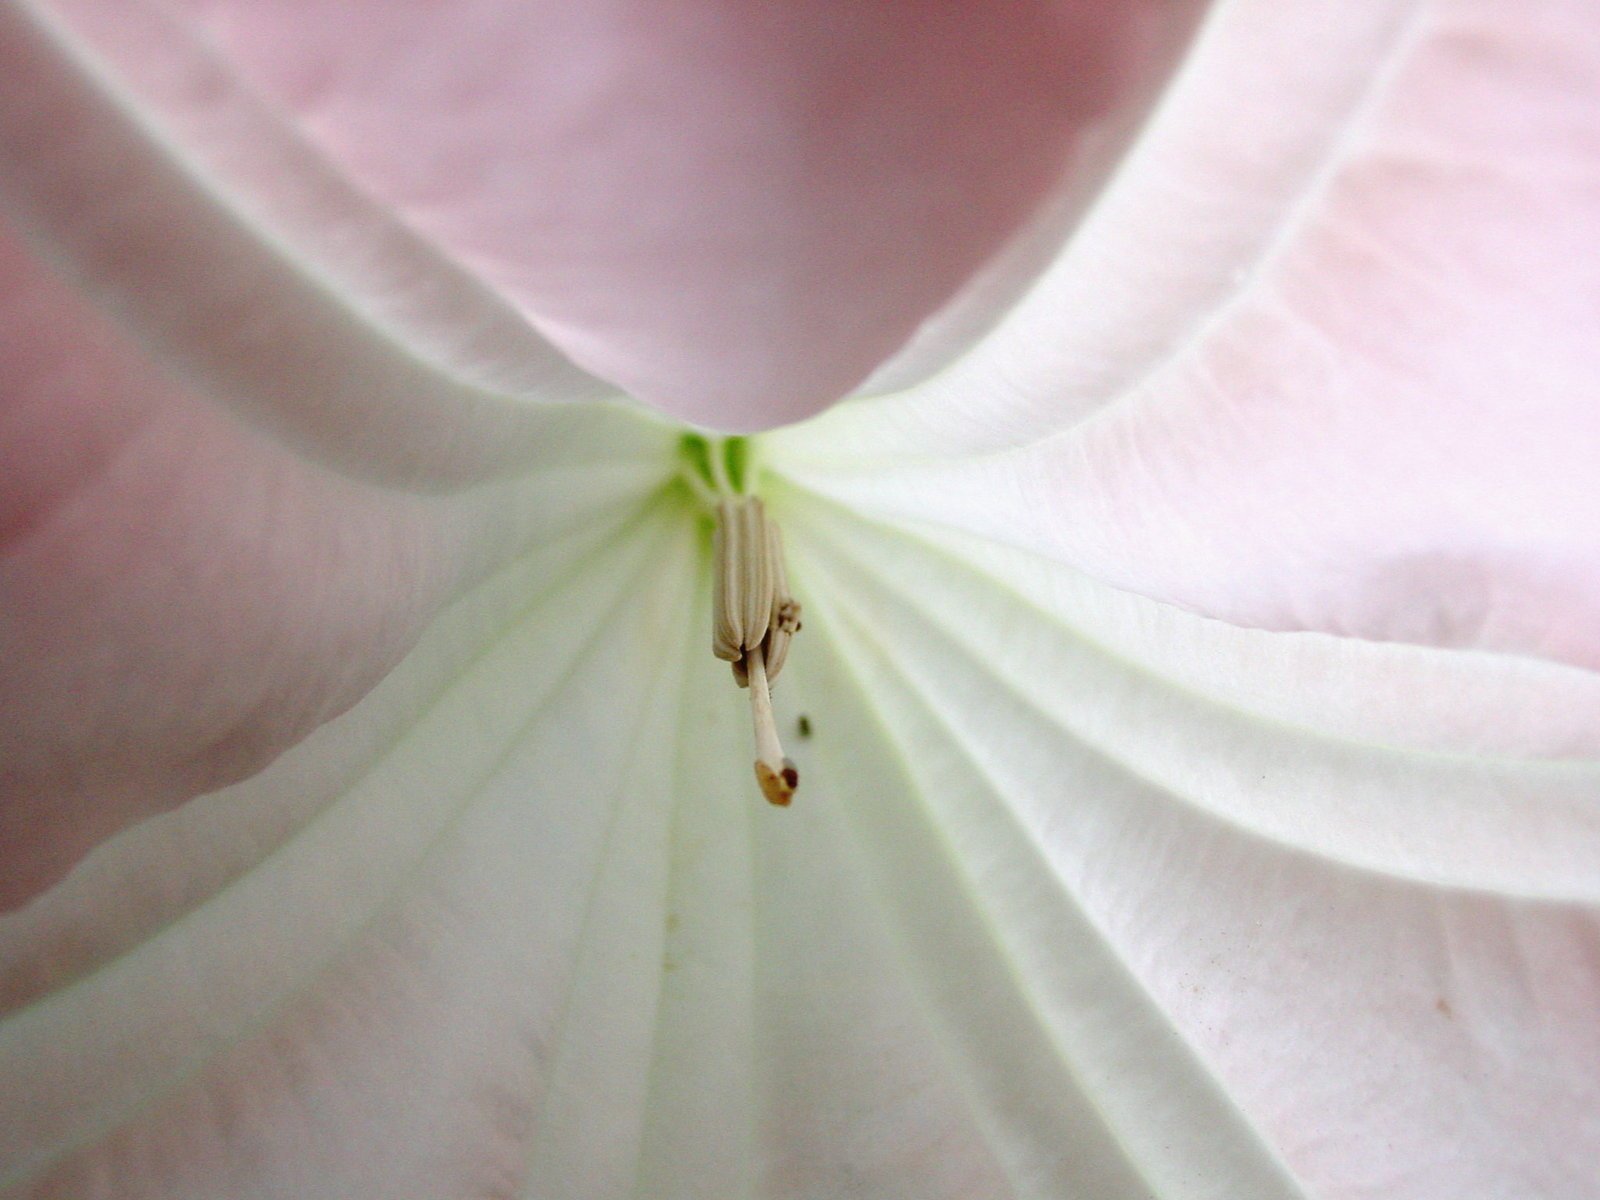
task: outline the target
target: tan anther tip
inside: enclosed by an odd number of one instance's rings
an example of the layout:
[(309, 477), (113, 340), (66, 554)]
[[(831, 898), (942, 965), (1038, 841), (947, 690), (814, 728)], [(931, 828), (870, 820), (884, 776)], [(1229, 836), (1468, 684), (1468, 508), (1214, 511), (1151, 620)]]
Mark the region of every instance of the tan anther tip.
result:
[(776, 770), (765, 761), (757, 760), (754, 767), (756, 777), (764, 798), (773, 806), (784, 807), (789, 805), (798, 786), (798, 771), (792, 760), (784, 757), (781, 769)]

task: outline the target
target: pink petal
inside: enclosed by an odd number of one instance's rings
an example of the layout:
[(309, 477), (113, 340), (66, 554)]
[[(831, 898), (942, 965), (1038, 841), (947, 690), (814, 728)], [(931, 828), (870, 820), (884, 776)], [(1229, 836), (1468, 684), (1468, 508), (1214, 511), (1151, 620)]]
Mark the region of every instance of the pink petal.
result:
[[(1355, 340), (1357, 361), (1308, 372), (1298, 322), (1245, 321), (1229, 308), (1198, 348), (1283, 407), (1174, 371), (1174, 391), (1128, 392), (1124, 405), (1083, 429), (1056, 429), (1095, 395), (1051, 406), (1031, 391), (1059, 362), (1002, 351), (1016, 331), (1044, 318), (1036, 305), (987, 344), (982, 393), (961, 370), (918, 396), (793, 434), (775, 460), (804, 486), (939, 519), (1048, 555), (917, 550), (912, 528), (851, 551), (845, 536), (818, 536), (800, 562), (818, 588), (820, 654), (796, 662), (795, 697), (820, 714), (818, 804), (782, 830), (742, 805), (730, 765), (744, 748), (681, 640), (699, 555), (669, 510), (602, 571), (523, 606), (562, 554), (543, 515), (503, 544), (454, 549), (483, 512), (557, 505), (564, 489), (405, 502), (294, 462), (129, 362), (129, 349), (102, 327), (76, 336), (102, 388), (141, 406), (16, 408), (46, 467), (14, 477), (19, 589), (0, 596), (37, 661), (71, 667), (103, 622), (157, 667), (158, 717), (174, 718), (173, 696), (220, 707), (183, 653), (184, 622), (205, 642), (284, 648), (301, 679), (347, 654), (353, 671), (403, 645), (431, 609), (523, 536), (542, 551), (487, 582), (432, 627), (419, 651), (345, 719), (230, 791), (138, 827), (0, 931), (1, 1076), (29, 1081), (0, 1097), (0, 1153), (20, 1194), (214, 1196), (509, 1194), (535, 1184), (596, 1183), (622, 1194), (1293, 1195), (1296, 1186), (1249, 1126), (1255, 1121), (1311, 1194), (1331, 1199), (1583, 1195), (1592, 1176), (1599, 988), (1595, 957), (1594, 674), (1517, 657), (1238, 629), (1135, 599), (1083, 579), (1059, 559), (1259, 623), (1382, 630), (1418, 597), (1361, 586), (1353, 603), (1334, 584), (1413, 538), (1417, 546), (1487, 550), (1484, 577), (1516, 580), (1492, 505), (1504, 493), (1549, 526), (1533, 550), (1562, 586), (1594, 576), (1533, 468), (1571, 468), (1543, 420), (1514, 472), (1488, 450), (1505, 443), (1489, 382), (1457, 379), (1465, 397), (1459, 429), (1394, 380), (1452, 378), (1441, 357), (1479, 351), (1450, 333), (1453, 308), (1420, 338), (1417, 362), (1340, 324), (1343, 308), (1302, 279), (1291, 310)], [(1414, 640), (1501, 646), (1579, 661), (1594, 647), (1547, 594), (1488, 614), (1511, 624), (1387, 630)], [(298, 580), (325, 578), (377, 644), (326, 645), (322, 592), (217, 590), (215, 565), (237, 544)], [(16, 258), (26, 286), (16, 363), (48, 351), (40, 378), (60, 380), (60, 348), (24, 320), (33, 305), (63, 329), (87, 315)], [(160, 436), (208, 455), (200, 461), (141, 440), (127, 453), (138, 478), (166, 471), (179, 505), (88, 465), (147, 420)], [(1346, 45), (1382, 44), (1387, 13), (1331, 6)], [(318, 551), (357, 549), (358, 566), (394, 586), (374, 600)], [(60, 699), (93, 669), (41, 672), (58, 720), (74, 714)], [(1238, 304), (1290, 300), (1278, 258)], [(71, 612), (82, 580), (88, 617), (55, 625), (12, 595)], [(934, 587), (991, 559), (1021, 561), (1011, 575)], [(108, 702), (139, 738), (143, 694), (123, 689)], [(1585, 358), (1557, 337), (1548, 387)], [(1075, 379), (1152, 362), (1107, 352)], [(866, 460), (912, 449), (931, 461), (896, 472)], [(1356, 383), (1379, 385), (1397, 450)], [(1242, 45), (1237, 62), (1271, 73), (1283, 57)], [(194, 743), (203, 721), (179, 711), (174, 741)], [(192, 578), (244, 615), (183, 595)]]
[[(363, 189), (505, 296), (579, 362), (675, 415), (716, 425), (753, 429), (809, 415), (850, 389), (902, 344), (1059, 191), (1066, 217), (1077, 214), (1180, 50), (1199, 3), (1039, 2), (994, 7), (943, 0), (914, 4), (825, 0), (780, 5), (517, 2), (485, 0), (449, 5), (191, 0), (184, 18)], [(146, 36), (98, 48), (125, 66)], [(1011, 262), (1003, 289), (1014, 287), (1020, 268)], [(60, 0), (75, 17), (85, 4)]]
[(423, 539), (416, 512), (335, 480), (247, 434), (143, 364), (128, 345), (9, 241), (4, 244), (4, 434), (8, 463), (4, 478), (0, 619), (7, 651), (0, 663), (0, 758), (5, 764), (0, 802), (1, 902), (12, 904), (63, 872), (86, 848), (122, 824), (257, 769), (329, 713), (347, 704), (391, 663), (428, 608), (424, 581), (439, 573), (438, 551)]
[[(1570, 0), (1510, 8), (1485, 0), (1446, 5), (1243, 3), (1219, 15), (1149, 134), (1075, 243), (1036, 292), (961, 366), (916, 392), (843, 411), (773, 453), (836, 497), (970, 528), (1068, 560), (1103, 579), (1241, 623), (1456, 645), (1495, 646), (1600, 666), (1600, 419), (1591, 395), (1600, 371), (1600, 104), (1600, 26), (1593, 4)], [(890, 450), (921, 461), (901, 468), (883, 461)]]
[[(151, 355), (210, 398), (230, 403), (315, 457), (364, 476), (426, 488), (460, 485), (528, 465), (554, 437), (589, 419), (565, 401), (609, 395), (613, 390), (576, 369), (501, 301), (356, 191), (169, 23), (139, 5), (73, 0), (58, 7), (70, 28), (15, 5), (0, 7), (0, 197), (24, 234), (86, 294), (130, 329)], [(127, 56), (115, 72), (95, 53), (106, 44)]]
[[(8, 449), (0, 483), (0, 882), (0, 905), (13, 905), (59, 876), (93, 843), (134, 820), (256, 771), (301, 736), (354, 701), (392, 666), (440, 604), (484, 566), (488, 530), (504, 544), (559, 528), (575, 508), (593, 514), (593, 496), (569, 483), (534, 483), (438, 502), (357, 484), (307, 463), (187, 392), (143, 359), (135, 347), (10, 239), (0, 243), (0, 442)], [(644, 488), (665, 474), (666, 449), (653, 458), (651, 437), (631, 448), (621, 436), (584, 457), (555, 442), (549, 452), (601, 477), (605, 457), (646, 461), (619, 489)]]
[(1536, 901), (1374, 877), (1316, 860), (1273, 853), (1226, 830), (1204, 831), (1178, 817), (1138, 846), (1105, 844), (1104, 879), (1160, 878), (1160, 892), (1132, 897), (1130, 888), (1107, 887), (1092, 902), (1118, 933), (1154, 910), (1191, 914), (1145, 940), (1133, 965), (1152, 993), (1187, 1031), (1314, 1196), (1337, 1200), (1490, 1196), (1587, 1197), (1594, 1189), (1600, 1068), (1600, 957), (1600, 917), (1593, 903)]

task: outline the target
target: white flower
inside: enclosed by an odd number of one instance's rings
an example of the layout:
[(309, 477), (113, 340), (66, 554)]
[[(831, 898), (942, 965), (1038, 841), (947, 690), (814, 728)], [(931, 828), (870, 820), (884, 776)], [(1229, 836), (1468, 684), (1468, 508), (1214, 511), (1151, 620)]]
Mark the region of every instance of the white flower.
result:
[[(21, 1197), (1396, 1198), (1590, 1198), (1600, 1186), (1600, 425), (1591, 396), (1600, 362), (1600, 36), (1586, 0), (1218, 4), (1147, 115), (1198, 14), (1194, 5), (349, 4), (10, 0), (0, 18), (0, 864), (11, 911), (0, 925), (0, 1195)], [(706, 456), (730, 456), (782, 526), (804, 620), (775, 699), (802, 790), (785, 811), (759, 801), (743, 698), (710, 650)]]

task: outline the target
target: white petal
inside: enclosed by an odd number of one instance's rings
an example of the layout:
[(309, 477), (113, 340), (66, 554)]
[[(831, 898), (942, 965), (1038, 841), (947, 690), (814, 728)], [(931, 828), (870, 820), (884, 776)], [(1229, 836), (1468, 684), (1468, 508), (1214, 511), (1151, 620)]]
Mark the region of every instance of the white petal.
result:
[[(380, 1188), (384, 1195), (1022, 1197), (1281, 1197), (1352, 1194), (1379, 1178), (1397, 1198), (1469, 1193), (1508, 1178), (1570, 1178), (1589, 1073), (1575, 1017), (1595, 977), (1584, 951), (1596, 899), (1596, 679), (1528, 660), (1239, 630), (1116, 592), (1025, 554), (926, 530), (880, 528), (774, 485), (808, 619), (778, 697), (786, 729), (806, 711), (813, 736), (790, 740), (804, 780), (794, 810), (762, 806), (750, 775), (742, 697), (709, 653), (704, 548), (676, 500), (545, 545), (465, 596), (370, 698), (250, 782), (129, 831), (5, 927), (0, 1073), (31, 1081), (0, 1109), (5, 1178), (15, 1194), (152, 1196), (288, 1196)], [(1360, 703), (1381, 682), (1414, 679), (1438, 697), (1430, 709)], [(1469, 736), (1506, 702), (1550, 704), (1554, 717)], [(1363, 1039), (1415, 1039), (1403, 1070), (1364, 1055)], [(1566, 1100), (1530, 1135), (1519, 1125), (1540, 1090)], [(1282, 681), (1325, 672), (1343, 682), (1321, 695)], [(1405, 1121), (1399, 1152), (1372, 1154)], [(1507, 974), (1519, 938), (1532, 959)]]
[[(1070, 938), (1071, 914), (1134, 976), (1179, 1043), (1197, 1047), (1231, 1102), (1265, 1134), (1312, 1195), (1400, 1198), (1520, 1195), (1586, 1197), (1597, 1153), (1594, 1004), (1600, 1000), (1600, 675), (1514, 657), (1235, 629), (1107, 588), (1039, 558), (926, 529), (879, 529), (793, 496), (786, 506), (797, 577), (811, 599), (807, 625), (835, 634), (886, 727), (903, 747), (922, 802), (1004, 919), (995, 932), (1038, 982), (1058, 981), (1043, 1011), (1068, 1030), (1087, 1006), (1059, 981), (1084, 985), (1094, 959)], [(1169, 1125), (1148, 1105), (1169, 1152), (1181, 1130), (1201, 1149), (1228, 1123), (1191, 1101)], [(1103, 1112), (1140, 1087), (1126, 1064), (1094, 1094)], [(863, 719), (847, 713), (816, 730), (859, 750)], [(894, 794), (874, 781), (851, 806), (865, 825)], [(894, 882), (918, 898), (932, 855), (924, 849)], [(1115, 1053), (1116, 1038), (1103, 1030), (1087, 1043), (1089, 1056)], [(878, 850), (907, 841), (899, 833), (861, 842)], [(1325, 672), (1325, 691), (1303, 686)]]
[(373, 1189), (386, 1195), (677, 1196), (1058, 1196), (1289, 1197), (1298, 1191), (1011, 820), (965, 846), (965, 823), (994, 815), (981, 787), (941, 790), (895, 745), (919, 710), (857, 692), (827, 607), (801, 673), (779, 691), (787, 724), (800, 704), (816, 715), (817, 745), (795, 743), (808, 783), (796, 811), (771, 810), (756, 797), (741, 695), (709, 653), (704, 549), (674, 501), (618, 529), (597, 525), (535, 551), (465, 596), (372, 696), (250, 781), (138, 827), (101, 848), (59, 887), (5, 922), (0, 1075), (30, 1082), (0, 1100), (0, 1158), (11, 1193), (129, 1196), (293, 1196)]
[[(1600, 901), (1600, 674), (1517, 657), (1239, 629), (1107, 588), (1046, 560), (942, 532), (877, 529), (822, 507), (795, 532), (823, 573), (813, 590), (851, 608), (920, 696), (953, 695), (947, 724), (987, 765), (1003, 792), (1037, 792), (1041, 839), (1052, 826), (1062, 744), (1080, 743), (1090, 752), (1084, 768), (1153, 790), (1217, 819), (1324, 857), (1430, 882), (1549, 897)], [(992, 714), (980, 735), (971, 722), (974, 711)]]

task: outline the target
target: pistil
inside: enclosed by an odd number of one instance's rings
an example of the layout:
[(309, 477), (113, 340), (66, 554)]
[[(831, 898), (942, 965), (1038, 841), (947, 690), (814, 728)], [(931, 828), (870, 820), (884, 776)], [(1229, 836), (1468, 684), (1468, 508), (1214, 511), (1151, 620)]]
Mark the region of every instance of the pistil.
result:
[(759, 646), (749, 652), (746, 661), (756, 748), (755, 774), (764, 797), (774, 806), (788, 806), (798, 785), (798, 772), (792, 760), (785, 756), (777, 733), (763, 651)]

